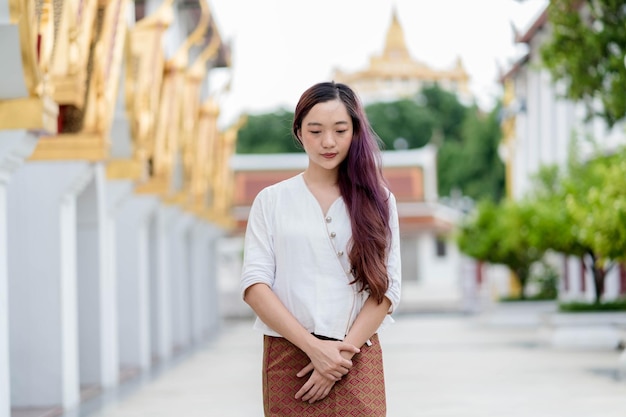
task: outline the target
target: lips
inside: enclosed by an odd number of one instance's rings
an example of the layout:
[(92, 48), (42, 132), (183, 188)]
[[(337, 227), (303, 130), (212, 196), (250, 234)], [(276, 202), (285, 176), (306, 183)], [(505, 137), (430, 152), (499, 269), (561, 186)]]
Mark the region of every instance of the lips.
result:
[(331, 159), (333, 158), (338, 154), (334, 153), (326, 153), (321, 155), (323, 156), (323, 157), (327, 159)]

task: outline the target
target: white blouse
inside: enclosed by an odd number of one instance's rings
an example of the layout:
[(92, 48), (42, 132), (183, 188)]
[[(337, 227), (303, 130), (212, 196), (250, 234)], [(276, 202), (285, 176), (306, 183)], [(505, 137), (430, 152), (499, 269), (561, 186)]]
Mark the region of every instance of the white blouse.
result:
[[(369, 295), (366, 291), (358, 293), (358, 284), (349, 285), (353, 281), (348, 258), (348, 247), (351, 236), (351, 226), (348, 211), (341, 196), (332, 204), (325, 217), (318, 202), (305, 183), (301, 174), (263, 189), (256, 197), (250, 211), (245, 238), (243, 267), (240, 287), (242, 296), (247, 288), (256, 283), (266, 283), (285, 306), (310, 333), (343, 340)], [(389, 287), (385, 295), (391, 302), (390, 313), (394, 311), (400, 301), (401, 269), (398, 216), (395, 198), (390, 192), (389, 205), (390, 211), (391, 243), (388, 254)], [(257, 318), (254, 328), (269, 336), (281, 336)], [(388, 314), (382, 324), (394, 322)]]

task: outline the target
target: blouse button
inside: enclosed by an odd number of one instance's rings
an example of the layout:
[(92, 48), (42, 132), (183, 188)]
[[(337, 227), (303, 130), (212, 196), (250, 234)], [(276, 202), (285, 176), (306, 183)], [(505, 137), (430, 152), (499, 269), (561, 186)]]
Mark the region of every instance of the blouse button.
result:
[(341, 256), (345, 253), (342, 251), (338, 251), (337, 254), (339, 256)]
[(330, 216), (327, 216), (325, 219), (325, 220), (327, 223), (331, 223), (332, 219)]
[(336, 233), (335, 232), (331, 232), (330, 235), (331, 239), (332, 238), (336, 237)]

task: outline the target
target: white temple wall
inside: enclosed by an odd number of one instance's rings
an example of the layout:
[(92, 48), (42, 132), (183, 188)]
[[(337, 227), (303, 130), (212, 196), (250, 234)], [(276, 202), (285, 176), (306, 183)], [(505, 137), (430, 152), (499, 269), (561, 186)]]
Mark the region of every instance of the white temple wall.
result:
[(116, 263), (118, 283), (118, 320), (120, 365), (122, 369), (129, 369), (147, 371), (151, 365), (150, 313), (151, 309), (150, 300), (149, 227), (150, 217), (156, 210), (158, 203), (156, 197), (132, 195), (122, 200), (116, 209), (115, 241), (116, 245)]
[(22, 130), (0, 131), (0, 417), (10, 417), (11, 399), (11, 385), (10, 381), (11, 369), (9, 349), (10, 351), (9, 303), (8, 252), (8, 188), (13, 174), (22, 164), (24, 160), (33, 150), (37, 142), (37, 137)]
[(8, 199), (8, 236), (10, 243), (8, 250), (9, 289), (11, 296), (9, 301), (12, 407), (59, 405), (69, 409), (79, 402), (77, 266), (76, 251), (77, 227), (76, 198), (87, 182), (93, 178), (93, 167), (87, 162), (41, 163), (31, 162), (22, 167), (14, 176), (9, 188)]

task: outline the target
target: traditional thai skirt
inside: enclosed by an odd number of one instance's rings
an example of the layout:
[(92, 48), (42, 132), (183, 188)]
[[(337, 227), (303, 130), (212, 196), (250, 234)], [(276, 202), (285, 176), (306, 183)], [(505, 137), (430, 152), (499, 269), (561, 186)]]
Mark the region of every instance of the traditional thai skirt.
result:
[(370, 340), (373, 344), (361, 346), (361, 351), (352, 358), (353, 367), (341, 380), (335, 383), (327, 397), (312, 404), (293, 397), (308, 379), (309, 375), (300, 378), (295, 375), (310, 362), (308, 356), (285, 338), (264, 336), (263, 369), (263, 393), (265, 417), (299, 417), (303, 416), (316, 417), (351, 416), (386, 417), (386, 398), (382, 354), (378, 336), (374, 335)]

